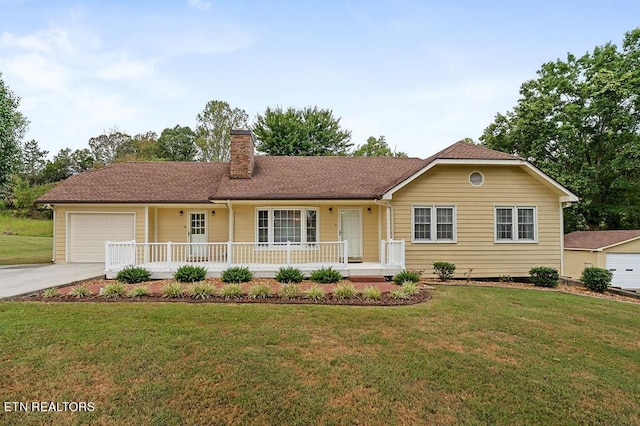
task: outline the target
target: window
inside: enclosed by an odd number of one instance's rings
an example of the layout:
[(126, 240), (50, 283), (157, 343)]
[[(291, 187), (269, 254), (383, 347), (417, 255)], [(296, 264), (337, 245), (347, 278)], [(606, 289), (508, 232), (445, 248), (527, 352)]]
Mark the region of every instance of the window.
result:
[(499, 242), (536, 242), (535, 223), (535, 207), (519, 207), (495, 207), (495, 220), (496, 228), (495, 239)]
[(482, 185), (484, 181), (484, 177), (482, 173), (478, 172), (472, 172), (469, 176), (469, 182), (474, 186), (480, 186)]
[(455, 242), (456, 238), (455, 229), (455, 207), (443, 206), (415, 206), (413, 209), (413, 215), (412, 219), (413, 225), (413, 242)]
[(257, 209), (257, 242), (261, 243), (276, 244), (285, 244), (288, 242), (300, 244), (304, 242), (311, 243), (317, 242), (318, 227), (317, 226), (317, 210), (313, 209), (270, 209)]

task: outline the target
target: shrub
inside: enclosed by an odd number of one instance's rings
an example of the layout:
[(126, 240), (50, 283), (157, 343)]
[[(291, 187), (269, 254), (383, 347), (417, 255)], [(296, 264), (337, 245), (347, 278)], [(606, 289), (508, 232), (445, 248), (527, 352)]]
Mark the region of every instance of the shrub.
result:
[(407, 296), (412, 296), (418, 293), (419, 290), (417, 284), (413, 282), (408, 281), (403, 283), (402, 284), (401, 290), (404, 291)]
[(440, 262), (442, 261), (433, 263), (434, 273), (438, 276), (441, 281), (447, 281), (452, 278), (456, 268), (456, 265), (448, 262)]
[(512, 281), (512, 277), (509, 275), (502, 275), (500, 276), (499, 277), (499, 282), (503, 283), (504, 282), (510, 282)]
[(530, 277), (530, 281), (536, 286), (543, 287), (557, 287), (559, 279), (559, 273), (555, 268), (540, 266), (538, 267), (534, 267), (529, 270)]
[(281, 296), (286, 299), (292, 299), (300, 297), (301, 293), (301, 291), (299, 287), (295, 284), (285, 284), (281, 286), (280, 293)]
[(201, 300), (207, 299), (211, 297), (215, 294), (215, 288), (211, 284), (204, 282), (200, 282), (194, 284), (191, 289), (190, 294), (194, 299), (203, 299)]
[(264, 283), (260, 283), (254, 285), (249, 288), (248, 293), (249, 297), (254, 298), (264, 298), (268, 297), (271, 293), (271, 285)]
[(238, 283), (249, 282), (253, 277), (253, 273), (246, 267), (231, 267), (222, 272), (221, 276), (221, 280), (226, 283)]
[(338, 271), (334, 270), (332, 267), (326, 268), (323, 267), (319, 269), (312, 272), (310, 276), (311, 280), (318, 283), (325, 284), (334, 283), (340, 281), (342, 278), (342, 274)]
[(181, 298), (185, 295), (185, 290), (183, 284), (177, 281), (166, 283), (163, 287), (162, 292), (166, 297), (175, 298)]
[(394, 283), (400, 285), (405, 282), (409, 281), (417, 283), (420, 281), (420, 273), (415, 271), (406, 270), (402, 270), (394, 275), (393, 278)]
[(51, 298), (59, 296), (60, 294), (57, 288), (48, 288), (42, 292), (42, 298)]
[(363, 298), (367, 300), (380, 300), (382, 296), (382, 292), (378, 287), (372, 286), (366, 286), (362, 291)]
[(81, 284), (71, 288), (73, 289), (69, 292), (69, 296), (70, 295), (77, 298), (82, 298), (91, 295), (91, 291), (83, 284)]
[(220, 292), (220, 295), (225, 298), (228, 299), (238, 298), (242, 297), (243, 292), (242, 288), (240, 284), (234, 283), (236, 284), (227, 284), (223, 286)]
[(204, 280), (206, 276), (207, 269), (203, 267), (194, 265), (181, 265), (174, 274), (174, 279), (179, 282), (195, 282)]
[(128, 266), (123, 269), (119, 271), (115, 278), (118, 281), (128, 284), (134, 284), (142, 282), (149, 281), (151, 276), (151, 272), (143, 267)]
[(325, 291), (321, 288), (317, 286), (313, 286), (308, 289), (307, 289), (305, 293), (308, 298), (314, 301), (319, 301), (325, 298)]
[(150, 290), (149, 287), (142, 285), (139, 286), (136, 286), (130, 290), (129, 295), (131, 297), (140, 297), (152, 295)]
[(117, 281), (116, 282), (105, 285), (101, 290), (100, 294), (107, 298), (112, 298), (124, 296), (126, 293), (126, 288), (121, 282)]
[(586, 267), (583, 271), (581, 279), (584, 283), (590, 290), (602, 293), (610, 286), (612, 277), (612, 272), (606, 269), (595, 267)]
[(275, 280), (282, 283), (299, 283), (304, 280), (304, 275), (300, 269), (292, 267), (281, 267), (275, 277)]
[(343, 284), (338, 284), (335, 288), (333, 292), (334, 297), (338, 299), (351, 299), (356, 297), (357, 293), (355, 286), (351, 283), (341, 283)]
[(396, 289), (390, 292), (390, 297), (394, 299), (407, 299), (410, 297), (409, 296), (401, 287), (400, 289)]

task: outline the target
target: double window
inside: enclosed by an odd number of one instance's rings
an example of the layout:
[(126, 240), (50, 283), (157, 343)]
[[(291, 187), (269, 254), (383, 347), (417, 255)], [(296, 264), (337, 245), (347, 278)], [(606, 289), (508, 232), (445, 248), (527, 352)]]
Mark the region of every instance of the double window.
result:
[(413, 206), (412, 223), (413, 229), (412, 236), (414, 242), (456, 242), (455, 207), (451, 206)]
[(536, 242), (536, 211), (535, 207), (521, 207), (516, 206), (512, 207), (495, 207), (495, 240), (498, 242)]
[(257, 242), (267, 244), (284, 244), (288, 242), (295, 243), (314, 243), (318, 241), (318, 230), (317, 209), (283, 209), (267, 208), (267, 209), (257, 209)]

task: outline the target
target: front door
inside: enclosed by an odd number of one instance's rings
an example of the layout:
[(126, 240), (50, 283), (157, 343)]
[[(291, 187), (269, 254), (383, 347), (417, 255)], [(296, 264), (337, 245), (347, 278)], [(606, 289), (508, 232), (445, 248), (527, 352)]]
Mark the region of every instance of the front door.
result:
[(349, 260), (362, 260), (362, 209), (340, 209), (339, 234), (340, 241), (346, 240), (348, 245), (348, 256)]
[(206, 243), (208, 239), (207, 237), (206, 216), (206, 212), (190, 212), (189, 216), (188, 239), (191, 244), (189, 248), (190, 252), (190, 256), (193, 261), (202, 261), (206, 259), (207, 248), (205, 244), (197, 245), (199, 243)]

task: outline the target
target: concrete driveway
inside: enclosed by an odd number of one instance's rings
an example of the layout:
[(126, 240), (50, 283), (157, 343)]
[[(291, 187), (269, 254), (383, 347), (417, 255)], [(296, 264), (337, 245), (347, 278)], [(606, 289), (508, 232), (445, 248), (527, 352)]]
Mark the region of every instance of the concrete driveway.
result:
[(73, 282), (96, 277), (104, 276), (104, 263), (78, 263), (76, 264), (46, 264), (24, 265), (0, 266), (0, 299), (39, 291), (50, 287), (54, 287), (72, 283)]

